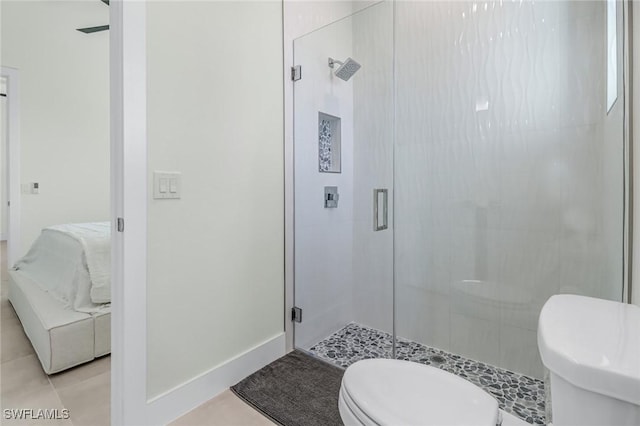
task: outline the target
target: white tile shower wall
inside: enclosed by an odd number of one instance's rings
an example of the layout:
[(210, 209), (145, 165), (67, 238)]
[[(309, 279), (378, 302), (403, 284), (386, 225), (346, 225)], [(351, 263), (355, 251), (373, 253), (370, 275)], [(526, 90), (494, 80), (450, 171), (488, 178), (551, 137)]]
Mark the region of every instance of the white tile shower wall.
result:
[(377, 232), (373, 231), (373, 188), (385, 188), (389, 189), (389, 224), (393, 223), (392, 207), (393, 187), (393, 5), (391, 1), (385, 1), (355, 15), (353, 19), (353, 33), (354, 59), (362, 65), (361, 71), (353, 77), (354, 93), (354, 178), (353, 279), (353, 296), (355, 322), (390, 333), (393, 326), (393, 227)]
[(395, 199), (397, 332), (400, 336), (540, 378), (543, 373), (534, 340), (540, 306), (554, 293), (569, 291), (616, 299), (620, 285), (622, 181), (620, 118), (609, 117), (611, 131), (605, 130), (605, 34), (604, 3), (600, 2), (397, 2), (396, 11), (396, 67), (396, 106)]
[(365, 8), (376, 2), (376, 0), (286, 0), (283, 2), (284, 14), (284, 23), (285, 45), (291, 47), (290, 41), (310, 33), (339, 20), (349, 16), (353, 13)]
[[(328, 65), (329, 56), (341, 60), (353, 55), (352, 44), (352, 19), (348, 18), (294, 41), (294, 60), (296, 65), (301, 65), (303, 78), (294, 84), (295, 105), (294, 129), (295, 137), (295, 305), (303, 309), (303, 323), (297, 323), (295, 332), (296, 346), (305, 349), (354, 320), (352, 299), (353, 201), (353, 80), (346, 82), (334, 76)], [(318, 112), (326, 113), (341, 118), (341, 149), (342, 173), (319, 173), (318, 168)], [(338, 186), (339, 198), (338, 208), (324, 208), (324, 186)]]

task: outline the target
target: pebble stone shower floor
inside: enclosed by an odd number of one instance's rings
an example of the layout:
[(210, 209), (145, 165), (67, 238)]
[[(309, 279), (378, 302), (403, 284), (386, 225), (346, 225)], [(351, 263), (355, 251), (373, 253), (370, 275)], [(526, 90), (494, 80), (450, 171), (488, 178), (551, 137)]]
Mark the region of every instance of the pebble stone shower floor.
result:
[[(543, 381), (460, 356), (404, 339), (399, 338), (397, 344), (397, 358), (434, 366), (462, 377), (485, 390), (498, 400), (500, 408), (532, 424), (545, 424), (545, 398)], [(352, 323), (311, 347), (309, 353), (344, 368), (359, 360), (369, 358), (387, 358), (391, 356), (392, 336), (387, 333)]]

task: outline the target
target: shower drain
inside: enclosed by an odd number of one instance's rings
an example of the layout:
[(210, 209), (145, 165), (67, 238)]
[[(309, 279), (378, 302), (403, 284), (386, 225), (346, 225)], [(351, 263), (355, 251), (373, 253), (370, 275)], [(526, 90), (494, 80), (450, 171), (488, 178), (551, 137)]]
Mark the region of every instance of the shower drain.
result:
[(433, 355), (429, 357), (429, 359), (430, 361), (437, 364), (441, 364), (446, 362), (446, 360), (443, 356), (437, 355)]

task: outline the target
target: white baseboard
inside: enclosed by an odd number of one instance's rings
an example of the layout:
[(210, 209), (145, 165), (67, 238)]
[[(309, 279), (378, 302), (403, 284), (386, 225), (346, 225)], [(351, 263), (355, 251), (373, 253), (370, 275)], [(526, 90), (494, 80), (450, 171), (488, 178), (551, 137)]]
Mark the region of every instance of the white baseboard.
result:
[(149, 401), (147, 413), (154, 418), (147, 418), (148, 424), (166, 424), (178, 418), (224, 391), (244, 378), (285, 354), (285, 333), (280, 333), (274, 337), (241, 354), (234, 358), (204, 373)]

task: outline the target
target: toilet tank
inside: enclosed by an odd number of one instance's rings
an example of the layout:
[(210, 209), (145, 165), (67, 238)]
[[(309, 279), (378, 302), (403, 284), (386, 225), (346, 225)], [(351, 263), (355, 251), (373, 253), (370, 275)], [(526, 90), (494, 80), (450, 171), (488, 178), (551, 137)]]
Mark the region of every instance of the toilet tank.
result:
[(557, 295), (551, 297), (543, 307), (539, 317), (538, 344), (543, 363), (550, 372), (553, 426), (576, 425), (640, 425), (640, 307), (616, 302), (576, 295)]

